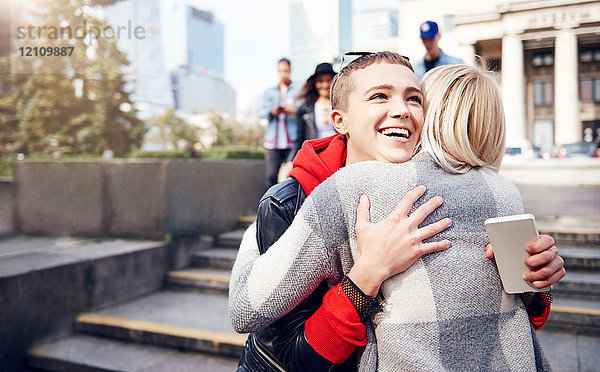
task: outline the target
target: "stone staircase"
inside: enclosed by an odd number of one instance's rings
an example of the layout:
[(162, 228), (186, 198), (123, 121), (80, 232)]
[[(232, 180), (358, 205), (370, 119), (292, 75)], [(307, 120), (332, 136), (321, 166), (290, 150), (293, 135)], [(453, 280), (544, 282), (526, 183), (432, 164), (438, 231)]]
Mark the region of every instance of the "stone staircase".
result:
[(247, 336), (236, 334), (231, 327), (227, 314), (229, 278), (243, 231), (249, 223), (242, 221), (237, 230), (211, 238), (203, 238), (210, 248), (193, 251), (191, 267), (166, 272), (165, 285), (161, 290), (111, 306), (79, 315), (74, 323), (74, 334), (32, 347), (27, 354), (29, 369), (35, 371), (187, 371), (232, 371), (236, 369), (239, 356)]
[(567, 273), (563, 280), (552, 287), (554, 302), (550, 316), (543, 330), (561, 331), (578, 334), (582, 334), (600, 337), (600, 231), (591, 228), (565, 229), (554, 226), (545, 226), (540, 226), (540, 232), (553, 236), (560, 253), (564, 259)]
[[(186, 370), (219, 372), (235, 370), (246, 336), (235, 334), (230, 325), (227, 314), (227, 296), (230, 272), (244, 230), (248, 223), (247, 219), (238, 229), (220, 235), (209, 242), (210, 248), (194, 251), (191, 267), (167, 272), (164, 289), (91, 312), (79, 314), (75, 323), (73, 334), (32, 348), (28, 353), (28, 364), (31, 371), (141, 371)], [(540, 232), (554, 236), (567, 270), (567, 276), (553, 288), (554, 303), (549, 320), (538, 334), (547, 355), (556, 371), (595, 370), (600, 361), (600, 298), (600, 230), (563, 231), (540, 223)]]

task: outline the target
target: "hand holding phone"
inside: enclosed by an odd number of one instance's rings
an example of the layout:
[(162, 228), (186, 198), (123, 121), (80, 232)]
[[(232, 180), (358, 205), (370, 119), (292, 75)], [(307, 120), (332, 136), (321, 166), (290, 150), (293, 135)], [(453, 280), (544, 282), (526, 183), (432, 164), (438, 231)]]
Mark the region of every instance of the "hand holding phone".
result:
[(528, 254), (526, 251), (526, 246), (537, 239), (539, 235), (535, 222), (534, 216), (530, 214), (517, 215), (487, 219), (484, 223), (493, 249), (496, 262), (500, 275), (504, 290), (508, 293), (539, 292), (549, 291), (551, 287), (547, 287), (539, 289), (523, 279), (523, 275), (528, 269), (524, 262)]

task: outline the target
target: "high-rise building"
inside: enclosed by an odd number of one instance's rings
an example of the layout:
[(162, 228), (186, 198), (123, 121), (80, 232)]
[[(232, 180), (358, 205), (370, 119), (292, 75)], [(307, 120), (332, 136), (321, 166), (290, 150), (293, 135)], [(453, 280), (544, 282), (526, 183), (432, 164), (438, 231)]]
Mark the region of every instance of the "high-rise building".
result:
[(164, 50), (162, 34), (160, 8), (160, 0), (125, 0), (103, 8), (102, 11), (108, 23), (115, 27), (127, 27), (131, 28), (142, 27), (144, 31), (139, 37), (129, 34), (123, 34), (117, 41), (118, 48), (126, 52), (131, 65), (125, 67), (126, 76), (128, 80), (127, 88), (132, 91), (132, 99), (140, 113), (140, 117), (145, 118), (163, 112), (166, 107), (173, 107), (173, 98), (171, 90), (169, 74), (164, 61)]
[(352, 48), (352, 0), (291, 0), (289, 9), (290, 21), (290, 45), (292, 68), (292, 79), (302, 81), (312, 74), (316, 65), (322, 62), (331, 62), (339, 60), (340, 55)]
[(236, 92), (230, 85), (221, 78), (210, 73), (210, 70), (196, 67), (191, 65), (183, 66), (172, 72), (171, 76), (176, 109), (191, 113), (196, 113), (201, 114), (208, 110), (212, 110), (233, 115), (235, 115)]
[(173, 94), (176, 109), (188, 112), (202, 113), (207, 110), (212, 110), (235, 114), (235, 91), (224, 79), (224, 26), (214, 15), (212, 11), (199, 9), (194, 2), (183, 0), (164, 1), (163, 8), (165, 16), (164, 21), (166, 31), (164, 35), (165, 45), (166, 64), (171, 77)]
[(165, 33), (164, 38), (167, 70), (174, 71), (183, 66), (193, 66), (210, 70), (217, 73), (222, 77), (224, 73), (224, 25), (214, 16), (213, 12), (199, 9), (186, 0), (177, 0), (173, 1), (163, 1)]
[(352, 29), (353, 49), (363, 51), (370, 51), (379, 50), (379, 45), (387, 40), (398, 36), (398, 9), (380, 9), (378, 10), (367, 10), (355, 11), (353, 14)]

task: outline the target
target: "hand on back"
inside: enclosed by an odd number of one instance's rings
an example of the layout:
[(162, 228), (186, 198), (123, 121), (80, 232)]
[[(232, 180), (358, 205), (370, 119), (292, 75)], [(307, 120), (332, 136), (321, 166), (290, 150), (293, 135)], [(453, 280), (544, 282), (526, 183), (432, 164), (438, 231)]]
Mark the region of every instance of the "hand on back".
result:
[(357, 211), (356, 228), (358, 255), (354, 265), (349, 274), (350, 279), (367, 294), (375, 296), (382, 282), (393, 275), (403, 272), (422, 256), (426, 254), (446, 249), (451, 243), (447, 240), (436, 242), (423, 243), (422, 241), (448, 228), (451, 224), (450, 218), (446, 218), (431, 224), (419, 228), (420, 223), (444, 202), (440, 197), (432, 198), (418, 208), (409, 216), (408, 214), (414, 204), (425, 192), (425, 187), (421, 186), (413, 189), (404, 196), (395, 209), (387, 218), (377, 223), (370, 223), (369, 201), (365, 195), (361, 196)]

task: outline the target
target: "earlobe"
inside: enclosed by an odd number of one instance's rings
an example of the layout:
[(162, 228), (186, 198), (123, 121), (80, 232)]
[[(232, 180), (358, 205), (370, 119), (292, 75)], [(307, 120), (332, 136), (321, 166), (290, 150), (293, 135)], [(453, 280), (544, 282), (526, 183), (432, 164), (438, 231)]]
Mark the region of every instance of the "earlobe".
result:
[(331, 120), (334, 127), (337, 132), (345, 136), (348, 132), (345, 121), (343, 119), (343, 115), (340, 111), (336, 110), (333, 110), (331, 114)]

